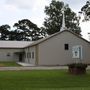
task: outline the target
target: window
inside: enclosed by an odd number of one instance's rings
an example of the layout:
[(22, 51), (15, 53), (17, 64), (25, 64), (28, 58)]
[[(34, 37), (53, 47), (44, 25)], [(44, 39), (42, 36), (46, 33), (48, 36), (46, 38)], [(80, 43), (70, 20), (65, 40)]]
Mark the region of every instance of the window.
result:
[(29, 53), (27, 53), (27, 58), (29, 58)]
[(64, 46), (65, 50), (69, 50), (69, 44), (64, 44)]
[(7, 56), (10, 56), (10, 53), (7, 53)]
[(73, 46), (72, 49), (72, 54), (73, 56), (71, 57), (76, 58), (82, 59), (82, 46), (80, 45), (75, 45), (77, 46)]
[(34, 59), (34, 52), (32, 52), (32, 59)]
[(29, 53), (26, 53), (27, 58), (31, 58), (34, 59), (34, 52), (30, 53), (32, 52), (27, 52)]
[(27, 53), (25, 53), (25, 58), (27, 58)]
[(31, 52), (29, 52), (29, 58), (31, 58)]

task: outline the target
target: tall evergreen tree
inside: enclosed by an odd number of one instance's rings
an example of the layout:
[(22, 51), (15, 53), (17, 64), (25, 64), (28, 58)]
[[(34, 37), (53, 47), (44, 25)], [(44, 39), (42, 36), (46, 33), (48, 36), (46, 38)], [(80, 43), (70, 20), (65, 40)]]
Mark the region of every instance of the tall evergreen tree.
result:
[(79, 13), (82, 13), (84, 16), (84, 21), (86, 21), (90, 20), (90, 0), (88, 0), (85, 5), (81, 8), (81, 12)]
[(56, 33), (56, 32), (60, 31), (60, 29), (62, 25), (62, 8), (65, 7), (65, 20), (67, 29), (72, 31), (78, 34), (79, 35), (80, 35), (81, 29), (79, 26), (78, 19), (75, 13), (70, 9), (68, 5), (65, 5), (64, 7), (64, 2), (56, 1), (57, 0), (52, 0), (50, 4), (50, 5), (45, 7), (45, 12), (47, 16), (45, 19), (44, 24), (44, 29), (46, 30), (47, 34), (51, 35), (52, 34)]
[(1, 25), (0, 28), (0, 40), (8, 40), (10, 27), (8, 24), (4, 24), (6, 25)]

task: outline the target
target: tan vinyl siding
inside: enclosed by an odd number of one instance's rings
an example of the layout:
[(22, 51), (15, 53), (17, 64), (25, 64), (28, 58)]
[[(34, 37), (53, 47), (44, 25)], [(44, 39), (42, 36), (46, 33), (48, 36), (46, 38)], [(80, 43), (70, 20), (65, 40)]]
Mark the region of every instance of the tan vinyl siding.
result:
[[(34, 45), (33, 47), (29, 47), (25, 49), (25, 53), (27, 57), (25, 58), (25, 62), (31, 64), (35, 65), (36, 55), (36, 49)], [(30, 54), (31, 54), (31, 55), (30, 56)]]
[(39, 59), (39, 48), (37, 44), (36, 47), (36, 58), (35, 65), (38, 65)]
[[(19, 57), (16, 53), (15, 55), (15, 52), (23, 52), (23, 49), (0, 49), (0, 61), (17, 61), (15, 62), (19, 61)], [(9, 54), (9, 55), (8, 56), (8, 54)]]
[[(72, 57), (72, 47), (76, 45), (82, 45), (83, 49), (82, 52), (83, 50), (83, 57), (82, 62), (89, 63), (90, 63), (90, 54), (89, 56), (90, 52), (90, 47), (89, 43), (88, 43), (82, 39), (80, 38), (79, 38), (73, 34), (68, 32), (64, 32), (62, 33), (57, 35), (39, 44), (39, 51), (38, 49), (39, 53), (39, 65), (65, 65), (71, 63), (73, 63), (77, 60), (73, 58)], [(65, 50), (64, 48), (64, 44), (69, 44), (69, 50)], [(79, 61), (81, 60), (76, 59)]]

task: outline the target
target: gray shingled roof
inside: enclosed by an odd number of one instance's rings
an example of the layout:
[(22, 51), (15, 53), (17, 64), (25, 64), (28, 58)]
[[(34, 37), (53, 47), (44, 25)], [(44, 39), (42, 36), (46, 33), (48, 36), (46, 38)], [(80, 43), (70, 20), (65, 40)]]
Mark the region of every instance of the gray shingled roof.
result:
[(64, 32), (68, 32), (72, 34), (81, 39), (90, 44), (90, 42), (80, 36), (73, 32), (68, 30), (65, 30), (61, 32), (58, 32), (49, 36), (48, 36), (45, 38), (38, 40), (33, 43), (30, 44), (25, 47), (28, 47), (33, 46), (45, 41), (48, 40), (48, 39), (53, 37)]
[(0, 48), (26, 48), (31, 46), (36, 45), (42, 42), (47, 40), (48, 39), (53, 37), (64, 32), (69, 32), (81, 39), (90, 44), (90, 42), (89, 42), (85, 39), (80, 36), (79, 36), (71, 31), (67, 30), (65, 30), (61, 32), (58, 32), (45, 38), (39, 40), (34, 42), (30, 41), (0, 41)]
[(28, 41), (0, 41), (0, 48), (23, 48), (31, 44), (32, 43), (34, 42)]

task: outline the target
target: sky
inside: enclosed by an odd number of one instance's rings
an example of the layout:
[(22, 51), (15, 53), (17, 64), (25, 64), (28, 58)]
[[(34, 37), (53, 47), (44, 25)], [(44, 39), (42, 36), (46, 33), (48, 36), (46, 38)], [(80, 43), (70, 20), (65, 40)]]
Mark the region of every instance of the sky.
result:
[[(9, 24), (11, 26), (13, 26), (14, 23), (18, 22), (18, 20), (27, 19), (31, 20), (32, 22), (38, 25), (38, 27), (41, 27), (43, 24), (44, 19), (46, 16), (44, 12), (45, 6), (49, 5), (51, 1), (52, 0), (0, 0), (0, 25)], [(85, 4), (87, 0), (59, 0), (57, 1), (62, 1), (66, 3), (64, 4), (69, 4), (69, 6), (74, 12), (78, 13), (83, 5), (85, 5)], [(80, 24), (82, 32), (81, 34), (82, 34), (84, 38), (88, 40), (88, 34), (90, 31), (90, 25), (88, 24), (90, 24), (89, 20), (88, 22), (82, 22), (82, 20)]]

